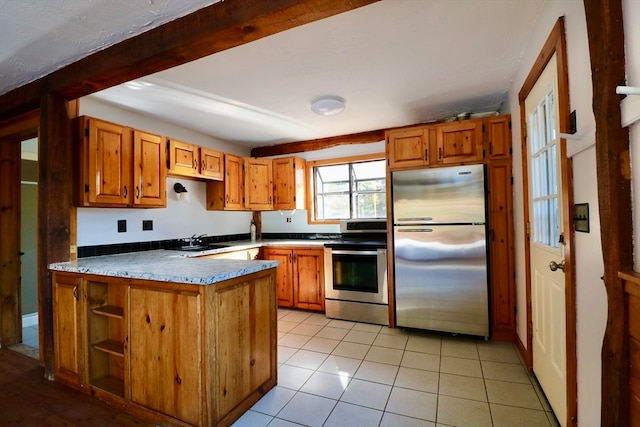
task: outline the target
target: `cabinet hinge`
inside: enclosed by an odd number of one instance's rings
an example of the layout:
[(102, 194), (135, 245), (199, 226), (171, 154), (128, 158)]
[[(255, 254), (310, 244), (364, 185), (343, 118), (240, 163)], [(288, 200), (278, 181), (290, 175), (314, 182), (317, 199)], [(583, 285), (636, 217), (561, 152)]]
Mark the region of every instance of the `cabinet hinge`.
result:
[(512, 122), (510, 121), (509, 120), (508, 125), (509, 129), (512, 129)]
[(509, 149), (509, 154), (512, 154), (513, 152), (511, 146)]
[(486, 150), (483, 149), (483, 156), (481, 157), (485, 158), (486, 156)]
[(485, 125), (483, 122), (482, 127), (482, 131), (484, 134), (485, 130)]
[(510, 179), (511, 184), (513, 185), (514, 184), (514, 180), (513, 175)]
[(89, 190), (89, 185), (87, 184), (84, 185), (84, 190), (85, 192), (89, 192), (90, 188)]
[(86, 128), (85, 129), (85, 137), (89, 137), (90, 135), (90, 131), (88, 127)]
[(527, 124), (525, 121), (523, 124), (523, 138), (526, 139), (527, 139)]
[(293, 199), (294, 203), (296, 201), (296, 197), (294, 194)]

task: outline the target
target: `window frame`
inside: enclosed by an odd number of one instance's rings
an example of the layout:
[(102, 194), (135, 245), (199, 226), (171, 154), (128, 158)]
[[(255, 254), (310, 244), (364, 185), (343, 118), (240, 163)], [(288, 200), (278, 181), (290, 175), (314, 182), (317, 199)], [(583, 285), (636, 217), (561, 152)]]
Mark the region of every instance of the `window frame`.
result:
[[(386, 160), (385, 153), (374, 153), (363, 155), (346, 157), (312, 161), (307, 161), (305, 177), (306, 181), (307, 213), (309, 224), (338, 224), (342, 220), (336, 219), (315, 219), (316, 205), (314, 178), (314, 168), (321, 166), (328, 166), (363, 162), (381, 160)], [(388, 170), (385, 170), (385, 180), (387, 180)], [(350, 188), (349, 197), (352, 198), (352, 192)], [(387, 204), (388, 202), (388, 191), (387, 194)]]

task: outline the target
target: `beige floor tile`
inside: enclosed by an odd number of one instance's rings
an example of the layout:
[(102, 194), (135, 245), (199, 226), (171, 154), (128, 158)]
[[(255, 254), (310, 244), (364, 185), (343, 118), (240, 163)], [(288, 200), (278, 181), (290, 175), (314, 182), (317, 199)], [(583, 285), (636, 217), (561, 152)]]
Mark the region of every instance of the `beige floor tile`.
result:
[(310, 336), (295, 334), (289, 333), (278, 340), (278, 345), (283, 346), (297, 348), (301, 348), (306, 342), (310, 340)]
[(272, 421), (273, 417), (268, 415), (249, 410), (245, 413), (231, 426), (235, 427), (266, 427)]
[(301, 323), (291, 330), (289, 332), (294, 334), (312, 336), (316, 335), (323, 327), (322, 325), (318, 325), (303, 323)]
[(492, 421), (488, 403), (473, 400), (469, 400), (448, 396), (444, 396), (440, 395), (438, 401), (438, 413), (437, 420), (438, 424), (444, 424), (459, 427), (492, 427)]
[(480, 359), (484, 361), (488, 361), (508, 363), (521, 364), (521, 361), (513, 344), (507, 343), (501, 343), (496, 342), (492, 343), (482, 343), (477, 346)]
[(469, 359), (445, 356), (441, 356), (440, 372), (445, 373), (472, 377), (483, 378), (483, 371), (479, 360), (475, 359)]
[(481, 378), (466, 377), (464, 376), (440, 373), (439, 390), (439, 394), (449, 396), (487, 402), (487, 393), (485, 387), (484, 380)]
[(311, 316), (313, 313), (305, 311), (293, 310), (291, 310), (287, 315), (282, 318), (285, 320), (291, 322), (295, 322), (299, 323), (302, 322)]
[(288, 388), (294, 390), (299, 390), (309, 378), (313, 375), (314, 371), (309, 369), (302, 368), (289, 365), (281, 365), (278, 369), (278, 386)]
[(303, 323), (318, 325), (324, 326), (328, 324), (331, 320), (327, 318), (326, 317), (324, 313), (313, 313), (313, 314), (304, 320)]
[(366, 356), (365, 355), (365, 360), (399, 366), (403, 356), (404, 352), (403, 350), (383, 347), (372, 346)]
[(394, 386), (426, 392), (433, 393), (438, 393), (439, 373), (430, 371), (401, 367), (400, 367), (397, 374)]
[(377, 335), (377, 333), (353, 330), (352, 328), (346, 335), (343, 339), (344, 341), (370, 345), (373, 343)]
[(304, 393), (297, 393), (285, 406), (276, 417), (289, 421), (311, 427), (321, 427), (335, 406), (337, 402), (334, 400)]
[(400, 349), (404, 350), (409, 337), (408, 335), (397, 335), (379, 334), (374, 341), (373, 345), (381, 347), (387, 347), (396, 349)]
[(380, 332), (380, 334), (395, 335), (409, 335), (411, 334), (407, 331), (400, 328), (395, 328), (383, 327)]
[(343, 427), (366, 426), (376, 426), (380, 423), (383, 413), (382, 411), (342, 402), (338, 402), (338, 403), (325, 423), (322, 427)]
[(440, 361), (440, 356), (432, 354), (415, 352), (405, 351), (401, 362), (401, 366), (406, 367), (434, 371), (439, 371)]
[(255, 411), (269, 415), (274, 416), (286, 405), (291, 398), (295, 395), (296, 391), (282, 387), (277, 386), (272, 389), (255, 404), (251, 409)]
[(388, 385), (355, 379), (352, 380), (340, 399), (341, 401), (380, 410), (384, 410), (388, 400), (392, 387)]
[(295, 322), (289, 322), (285, 320), (278, 320), (277, 324), (277, 328), (279, 332), (282, 332), (287, 333), (299, 325), (299, 323)]
[(341, 340), (344, 338), (349, 331), (348, 329), (331, 327), (327, 326), (322, 329), (315, 335), (316, 337), (332, 339)]
[(379, 383), (390, 385), (393, 385), (399, 368), (397, 366), (367, 361), (365, 359), (362, 363), (353, 378)]
[(346, 329), (351, 329), (355, 326), (356, 322), (347, 321), (343, 320), (333, 319), (327, 324), (328, 327), (332, 327)]
[(339, 340), (329, 339), (325, 338), (321, 338), (316, 336), (312, 338), (304, 344), (302, 348), (308, 350), (320, 352), (330, 354), (340, 342)]
[(351, 380), (348, 376), (340, 376), (328, 373), (316, 371), (302, 387), (300, 391), (311, 394), (338, 400), (343, 394)]
[(423, 334), (412, 333), (409, 337), (406, 345), (405, 350), (417, 352), (429, 353), (434, 354), (441, 354), (441, 343), (442, 341), (440, 337), (423, 335)]
[(277, 356), (278, 358), (278, 363), (282, 364), (286, 362), (291, 356), (297, 352), (297, 349), (292, 347), (278, 346)]
[(539, 410), (543, 409), (542, 405), (532, 385), (501, 381), (491, 380), (485, 380), (489, 402), (499, 404)]
[(320, 371), (341, 376), (353, 377), (357, 371), (363, 359), (354, 359), (352, 358), (334, 355), (329, 355), (323, 364), (317, 369)]
[(436, 416), (437, 402), (438, 398), (436, 394), (429, 393), (396, 387), (394, 387), (391, 393), (386, 409), (387, 412), (428, 421), (436, 421)]
[(432, 422), (390, 413), (385, 411), (379, 427), (435, 427), (435, 424)]
[(488, 379), (513, 382), (528, 384), (531, 384), (529, 377), (524, 367), (520, 364), (498, 362), (482, 361), (482, 370), (484, 378)]
[(286, 361), (286, 365), (295, 366), (303, 368), (315, 370), (322, 365), (322, 364), (328, 356), (328, 354), (306, 350), (300, 349)]
[(332, 354), (342, 356), (360, 359), (362, 360), (370, 349), (370, 345), (356, 343), (344, 342), (344, 341), (338, 344)]
[(545, 412), (541, 410), (535, 410), (495, 404), (490, 404), (494, 427), (515, 427), (519, 426), (536, 427), (549, 427), (551, 426)]
[(379, 325), (370, 324), (364, 323), (358, 323), (351, 329), (355, 330), (369, 332), (376, 333), (378, 333), (382, 330), (383, 326)]
[(454, 337), (450, 338), (443, 338), (442, 342), (441, 355), (445, 356), (475, 359), (479, 359), (477, 347), (476, 343), (472, 341), (466, 340), (463, 338)]

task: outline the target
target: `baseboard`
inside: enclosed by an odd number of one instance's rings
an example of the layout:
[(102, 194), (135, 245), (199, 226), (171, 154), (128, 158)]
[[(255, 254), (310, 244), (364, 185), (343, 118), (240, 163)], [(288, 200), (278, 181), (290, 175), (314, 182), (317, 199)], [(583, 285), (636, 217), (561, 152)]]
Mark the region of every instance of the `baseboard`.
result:
[(525, 363), (526, 367), (530, 370), (531, 370), (533, 366), (532, 355), (531, 351), (527, 350), (524, 345), (519, 336), (517, 336), (516, 339), (516, 344), (519, 351)]
[(37, 313), (33, 313), (27, 314), (22, 316), (22, 326), (23, 328), (33, 326), (37, 326), (38, 324), (38, 313), (36, 312)]

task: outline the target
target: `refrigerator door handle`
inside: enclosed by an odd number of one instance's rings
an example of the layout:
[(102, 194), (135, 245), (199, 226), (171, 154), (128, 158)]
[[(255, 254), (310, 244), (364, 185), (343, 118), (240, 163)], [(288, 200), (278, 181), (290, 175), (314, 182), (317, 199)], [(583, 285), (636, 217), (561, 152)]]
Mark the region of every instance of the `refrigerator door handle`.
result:
[(400, 222), (424, 222), (433, 221), (433, 218), (431, 217), (417, 217), (413, 218), (399, 218), (395, 221)]
[(401, 232), (431, 232), (435, 231), (433, 229), (425, 228), (399, 228), (398, 227), (397, 232), (403, 233)]

